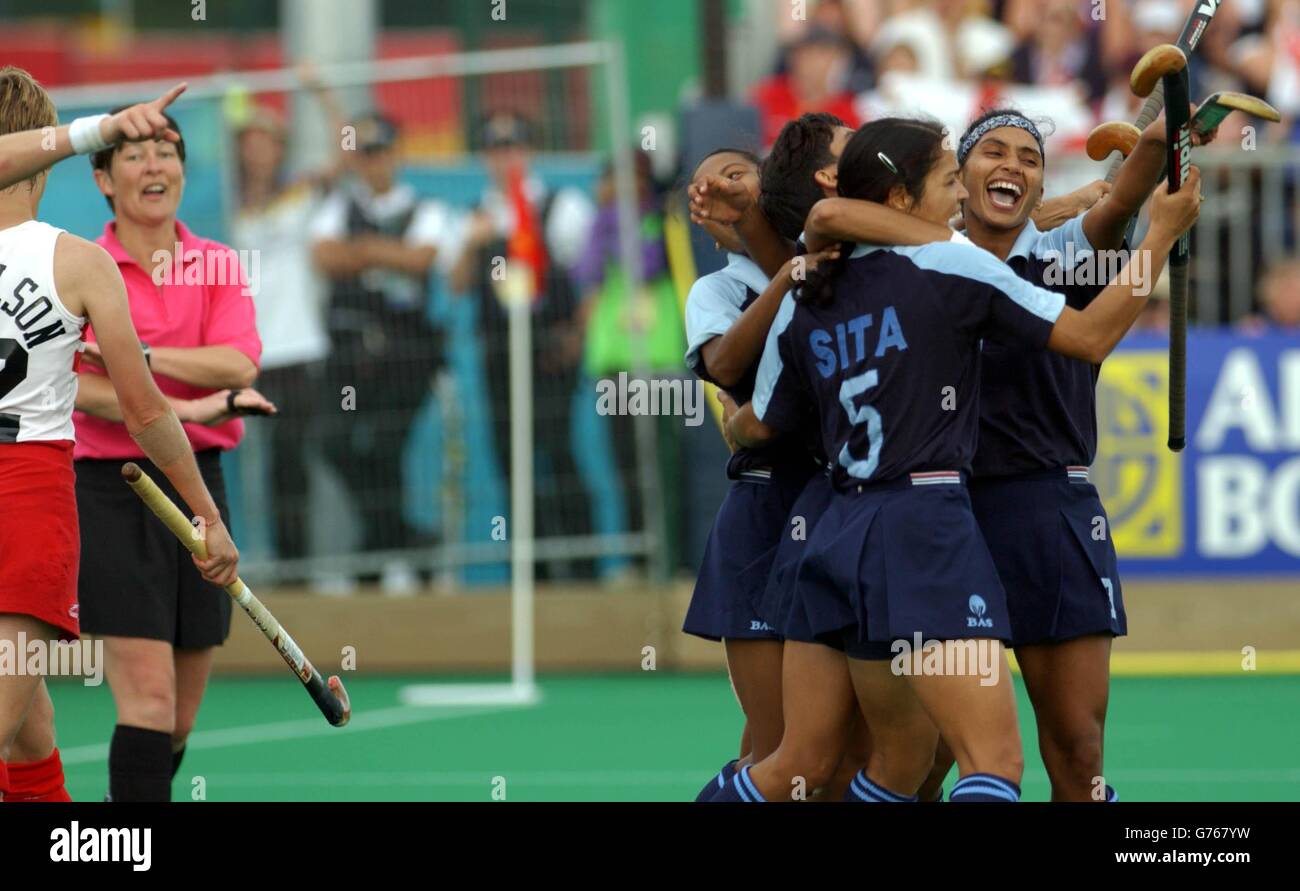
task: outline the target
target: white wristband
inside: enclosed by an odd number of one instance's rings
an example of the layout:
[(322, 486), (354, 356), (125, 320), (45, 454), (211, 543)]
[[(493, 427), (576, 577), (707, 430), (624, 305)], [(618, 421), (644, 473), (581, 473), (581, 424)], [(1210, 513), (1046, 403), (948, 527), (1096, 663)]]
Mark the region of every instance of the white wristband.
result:
[(111, 115), (104, 114), (77, 118), (69, 126), (69, 138), (74, 151), (78, 154), (86, 154), (100, 151), (109, 147), (111, 143), (105, 141), (101, 133), (100, 123)]

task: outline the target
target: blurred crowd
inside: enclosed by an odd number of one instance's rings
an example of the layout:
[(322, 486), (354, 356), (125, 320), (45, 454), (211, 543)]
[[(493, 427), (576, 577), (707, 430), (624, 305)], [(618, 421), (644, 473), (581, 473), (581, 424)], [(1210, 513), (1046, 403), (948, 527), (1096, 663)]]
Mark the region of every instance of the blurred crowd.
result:
[[(925, 111), (959, 132), (980, 108), (997, 101), (1016, 104), (1028, 113), (1050, 115), (1057, 129), (1049, 148), (1079, 149), (1093, 125), (1103, 120), (1131, 120), (1140, 106), (1127, 85), (1131, 70), (1144, 51), (1160, 43), (1176, 43), (1195, 0), (810, 0), (805, 18), (791, 17), (788, 3), (773, 3), (783, 44), (772, 73), (753, 89), (753, 99), (762, 111), (765, 140), (770, 144), (785, 119), (809, 111), (829, 111), (855, 124), (890, 113)], [(1222, 4), (1197, 54), (1191, 94), (1195, 100), (1217, 90), (1238, 90), (1265, 98), (1282, 111), (1287, 120), (1269, 138), (1297, 140), (1296, 122), (1300, 106), (1300, 0), (1236, 0)]]
[[(578, 539), (593, 534), (592, 492), (577, 467), (573, 410), (580, 383), (640, 371), (655, 377), (683, 377), (684, 338), (677, 294), (668, 275), (661, 194), (644, 153), (636, 156), (642, 292), (629, 295), (620, 255), (612, 166), (607, 165), (592, 191), (551, 187), (533, 171), (534, 125), (511, 111), (491, 114), (478, 125), (474, 144), (488, 174), (474, 202), (460, 206), (422, 195), (400, 178), (399, 123), (374, 112), (346, 123), (328, 90), (309, 82), (333, 131), (355, 135), (327, 164), (302, 174), (289, 175), (287, 122), (269, 106), (250, 102), (230, 116), (236, 149), (239, 209), (230, 226), (235, 247), (259, 251), (264, 280), (254, 299), (265, 351), (258, 388), (281, 407), (281, 417), (263, 426), (272, 496), (267, 500), (277, 558), (298, 561), (310, 554), (311, 457), (333, 468), (359, 522), (361, 551), (392, 555), (380, 571), (361, 573), (357, 579), (310, 579), (322, 588), (375, 580), (393, 592), (415, 588), (422, 574), (400, 552), (436, 543), (440, 535), (413, 528), (400, 508), (406, 489), (403, 457), (418, 416), (449, 364), (446, 331), (429, 312), (435, 288), (471, 307), (475, 380), (459, 390), (479, 402), (492, 464), (508, 493), (511, 449), (509, 304), (515, 299), (531, 300), (531, 356), (537, 535)], [(641, 530), (645, 484), (639, 473), (636, 418), (618, 414), (604, 422), (618, 495), (612, 532)], [(659, 461), (652, 471), (669, 516), (675, 516), (681, 418), (652, 419)], [(596, 562), (582, 558), (544, 561), (541, 576), (594, 577)], [(536, 275), (520, 298), (517, 259), (527, 259)], [(669, 560), (679, 561), (678, 533), (670, 531)]]

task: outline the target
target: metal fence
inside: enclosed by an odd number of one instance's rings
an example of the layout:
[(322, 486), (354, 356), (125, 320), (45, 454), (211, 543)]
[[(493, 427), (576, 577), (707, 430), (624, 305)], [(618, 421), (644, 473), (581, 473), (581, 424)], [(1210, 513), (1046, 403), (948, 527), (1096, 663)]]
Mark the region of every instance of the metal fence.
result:
[[(1203, 171), (1202, 190), (1206, 199), (1192, 237), (1192, 263), (1189, 284), (1189, 316), (1192, 324), (1206, 327), (1233, 324), (1258, 311), (1258, 285), (1265, 272), (1278, 261), (1298, 256), (1300, 225), (1300, 145), (1264, 145), (1252, 150), (1217, 145), (1194, 151), (1193, 162)], [(1054, 195), (1104, 175), (1104, 167), (1079, 156), (1053, 161), (1048, 192)], [(1146, 212), (1139, 226), (1139, 235), (1145, 228)]]
[[(510, 581), (510, 541), (521, 502), (536, 508), (534, 558), (544, 577), (606, 579), (670, 564), (671, 520), (681, 521), (681, 419), (603, 415), (596, 408), (596, 377), (685, 378), (683, 367), (654, 367), (642, 324), (623, 323), (645, 304), (637, 237), (651, 221), (638, 216), (632, 155), (618, 150), (608, 174), (600, 136), (616, 148), (627, 143), (626, 84), (617, 48), (599, 43), (338, 65), (319, 71), (319, 81), (347, 106), (331, 112), (293, 70), (232, 74), (196, 82), (176, 110), (190, 146), (183, 218), (195, 230), (257, 255), (263, 288), (257, 299), (267, 354), (259, 386), (282, 406), (282, 418), (248, 421), (248, 438), (227, 465), (249, 580), (302, 581), (322, 590), (350, 590), (358, 580), (379, 580), (396, 592), (433, 580), (446, 587)], [(429, 243), (450, 255), (492, 179), (476, 134), (484, 115), (501, 109), (522, 112), (536, 124), (531, 172), (547, 186), (538, 207), (611, 205), (619, 236), (602, 285), (587, 292), (567, 279), (575, 258), (553, 258), (554, 283), (531, 314), (533, 347), (525, 358), (535, 469), (511, 491), (510, 441), (519, 416), (511, 414), (509, 315), (497, 300), (492, 270), (507, 244), (482, 245), (472, 262), (474, 286), (453, 288), (441, 263), (426, 286), (387, 269), (365, 272), (361, 296), (324, 276), (312, 253), (316, 229), (341, 179), (322, 175), (332, 163), (355, 172), (356, 155), (345, 144), (367, 107), (380, 110), (400, 123), (401, 180), (414, 188)], [(1295, 253), (1300, 210), (1296, 187), (1300, 148), (1267, 146), (1253, 152), (1217, 147), (1197, 152), (1207, 198), (1193, 241), (1191, 319), (1202, 327), (1229, 323), (1257, 310), (1257, 282), (1270, 264)], [(104, 213), (82, 167), (53, 175), (42, 212), (50, 221), (84, 235), (97, 235)], [(239, 134), (276, 115), (287, 123), (286, 166), (276, 177), (274, 201), (249, 201), (246, 167), (258, 148)], [(154, 95), (168, 84), (136, 83), (59, 90), (55, 96), (64, 117)], [(598, 302), (602, 292), (620, 306), (603, 336), (625, 339), (622, 365), (592, 363), (592, 323), (583, 334), (581, 306)], [(1054, 160), (1048, 192), (1059, 193), (1101, 175), (1101, 166), (1076, 157)], [(555, 230), (581, 251), (601, 234), (578, 214)], [(315, 326), (320, 337), (304, 348), (302, 330)]]
[[(265, 352), (258, 387), (282, 409), (278, 419), (248, 419), (246, 440), (226, 464), (249, 580), (307, 583), (322, 591), (350, 591), (358, 581), (378, 581), (395, 593), (439, 581), (446, 586), (509, 581), (512, 541), (528, 527), (519, 506), (536, 509), (534, 558), (540, 575), (560, 579), (608, 578), (655, 568), (663, 514), (662, 440), (652, 418), (607, 417), (597, 412), (594, 374), (615, 369), (593, 368), (580, 314), (586, 298), (570, 274), (586, 249), (596, 215), (617, 229), (592, 289), (618, 277), (627, 304), (641, 289), (635, 173), (628, 147), (625, 74), (617, 45), (587, 43), (331, 66), (318, 71), (309, 85), (294, 71), (247, 72), (196, 81), (176, 110), (190, 149), (182, 219), (198, 233), (230, 243), (258, 266), (256, 302)], [(540, 221), (549, 271), (528, 317), (532, 346), (522, 358), (535, 466), (524, 480), (511, 471), (511, 429), (526, 417), (511, 396), (512, 342), (502, 268), (511, 269), (513, 222), (470, 250), (465, 246), (476, 208), (514, 218), (513, 190), (481, 153), (483, 121), (494, 112), (513, 112), (528, 121), (533, 146), (522, 190)], [(407, 212), (382, 215), (373, 185), (357, 189), (380, 152), (366, 153), (369, 109), (398, 123), (399, 181), (417, 196)], [(414, 275), (385, 261), (337, 270), (319, 255), (322, 243), (360, 257), (365, 238), (436, 248), (433, 274)], [(98, 198), (81, 170), (52, 183), (45, 217), (92, 238), (102, 224), (83, 209)], [(61, 90), (54, 95), (64, 117), (157, 95), (164, 84), (135, 83)], [(626, 372), (649, 377), (641, 331), (633, 324), (613, 333), (628, 339)], [(275, 166), (271, 195), (261, 187), (266, 164)]]

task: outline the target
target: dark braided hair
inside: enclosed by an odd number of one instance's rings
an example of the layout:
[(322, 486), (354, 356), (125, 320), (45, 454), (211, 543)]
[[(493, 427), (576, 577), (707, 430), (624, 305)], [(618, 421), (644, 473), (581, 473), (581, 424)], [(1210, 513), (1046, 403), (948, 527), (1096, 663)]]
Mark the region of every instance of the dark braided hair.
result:
[(761, 189), (759, 203), (760, 210), (778, 233), (790, 240), (798, 239), (811, 208), (825, 194), (814, 178), (815, 173), (837, 161), (830, 150), (836, 130), (847, 125), (836, 116), (824, 112), (804, 115), (785, 124), (760, 170)]
[[(902, 185), (915, 203), (923, 199), (925, 179), (944, 150), (944, 128), (938, 122), (903, 118), (885, 118), (871, 122), (858, 130), (845, 148), (838, 165), (838, 192), (840, 197), (885, 203), (895, 186)], [(796, 299), (815, 306), (828, 304), (833, 297), (835, 281), (844, 269), (856, 244), (846, 241), (841, 246), (839, 259), (829, 268), (824, 264), (809, 270), (805, 281), (796, 291)]]

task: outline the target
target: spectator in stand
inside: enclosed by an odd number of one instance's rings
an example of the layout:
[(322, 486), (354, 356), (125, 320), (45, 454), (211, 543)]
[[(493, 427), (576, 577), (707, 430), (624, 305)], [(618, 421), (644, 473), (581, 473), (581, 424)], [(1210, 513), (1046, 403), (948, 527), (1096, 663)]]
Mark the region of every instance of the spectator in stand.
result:
[[(239, 209), (231, 224), (232, 245), (238, 249), (259, 252), (262, 284), (253, 295), (259, 330), (264, 346), (258, 384), (282, 408), (275, 421), (252, 423), (267, 444), (271, 496), (265, 503), (273, 531), (276, 556), (287, 561), (306, 558), (309, 526), (308, 445), (313, 439), (312, 421), (334, 407), (334, 397), (321, 401), (324, 362), (330, 346), (324, 320), (324, 287), (313, 265), (309, 230), (338, 171), (337, 163), (294, 179), (286, 174), (287, 127), (279, 114), (267, 106), (251, 106), (231, 114), (236, 144)], [(331, 96), (314, 85), (331, 123), (331, 132), (338, 133), (343, 123)], [(299, 575), (281, 581), (303, 581)]]
[(845, 87), (854, 94), (870, 88), (874, 78), (871, 58), (866, 49), (878, 20), (879, 10), (875, 0), (814, 0), (807, 19), (797, 19), (790, 15), (789, 10), (778, 4), (773, 6), (778, 18), (778, 33), (782, 46), (774, 75), (786, 75), (790, 69), (789, 57), (798, 41), (805, 36), (809, 28), (819, 28), (843, 37), (850, 52), (849, 72), (845, 80)]
[[(582, 297), (580, 318), (585, 332), (584, 371), (592, 379), (616, 379), (621, 371), (631, 376), (640, 370), (657, 379), (681, 378), (682, 357), (686, 351), (683, 320), (675, 288), (670, 277), (664, 239), (664, 214), (648, 155), (638, 151), (636, 158), (642, 290), (638, 295), (629, 295), (620, 250), (618, 211), (615, 199), (612, 164), (606, 166), (598, 192), (600, 204), (587, 246), (574, 270), (573, 279)], [(681, 497), (682, 425), (680, 417), (662, 416), (654, 418), (658, 463), (654, 475), (664, 506), (669, 565), (676, 568), (682, 549)], [(641, 455), (636, 439), (637, 418), (615, 414), (609, 420), (629, 531), (642, 528), (643, 512), (642, 488), (639, 470)], [(634, 349), (637, 335), (641, 338), (640, 363)]]
[(930, 79), (950, 80), (976, 78), (982, 75), (990, 65), (985, 49), (991, 40), (998, 41), (1006, 39), (1007, 28), (987, 15), (988, 5), (980, 0), (931, 0), (926, 3), (900, 9), (897, 14), (887, 18), (875, 33), (871, 49), (878, 68), (883, 65), (891, 70), (902, 70)]
[(826, 112), (841, 118), (852, 128), (858, 125), (853, 93), (849, 86), (849, 76), (854, 55), (853, 45), (845, 36), (820, 25), (813, 25), (801, 36), (788, 52), (788, 70), (760, 82), (754, 90), (753, 99), (760, 112), (764, 144), (771, 146), (786, 122), (805, 113)]
[(1031, 36), (1020, 44), (1013, 57), (1014, 77), (1017, 82), (1049, 87), (1080, 83), (1089, 102), (1099, 101), (1106, 94), (1107, 82), (1102, 60), (1099, 29), (1091, 27), (1092, 19), (1085, 17), (1077, 0), (1044, 0), (1039, 9), (1039, 16)]
[[(326, 366), (325, 388), (331, 400), (329, 425), (321, 432), (324, 452), (350, 494), (360, 518), (363, 550), (392, 552), (424, 544), (403, 517), (403, 457), (408, 434), (443, 362), (441, 334), (431, 323), (427, 310), (431, 277), (436, 267), (445, 273), (459, 254), (463, 229), (450, 210), (439, 202), (420, 199), (412, 187), (398, 180), (397, 125), (379, 114), (370, 114), (355, 123), (356, 150), (348, 152), (351, 174), (327, 199), (310, 227), (315, 265), (331, 283), (327, 319), (332, 351)], [(367, 573), (366, 578), (380, 578), (386, 593), (410, 593), (419, 583), (414, 570), (399, 554), (388, 554), (381, 574)]]
[(1239, 322), (1239, 328), (1243, 333), (1256, 334), (1275, 332), (1300, 333), (1300, 257), (1288, 257), (1274, 263), (1265, 273), (1258, 286), (1258, 303), (1262, 315), (1247, 316)]
[(1300, 0), (1272, 0), (1269, 7), (1267, 23), (1264, 34), (1245, 38), (1234, 47), (1231, 55), (1236, 63), (1236, 70), (1245, 81), (1246, 91), (1266, 98), (1281, 111), (1284, 117), (1284, 128), (1292, 142), (1300, 142)]
[[(508, 489), (511, 459), (508, 320), (508, 283), (495, 274), (496, 259), (510, 256), (509, 244), (524, 223), (518, 208), (523, 204), (541, 234), (544, 274), (541, 293), (536, 295), (532, 317), (532, 357), (534, 444), (545, 460), (537, 463), (536, 533), (539, 538), (583, 536), (590, 531), (590, 511), (585, 487), (578, 473), (572, 449), (572, 412), (577, 388), (581, 342), (578, 316), (579, 302), (570, 273), (588, 242), (595, 210), (588, 196), (574, 188), (551, 190), (531, 169), (534, 128), (518, 114), (498, 112), (489, 117), (483, 127), (481, 142), (490, 179), (468, 223), (465, 247), (449, 278), (453, 291), (476, 299), (478, 332), (497, 460)], [(558, 579), (588, 572), (589, 561), (576, 565), (561, 560), (540, 566), (543, 575)]]

